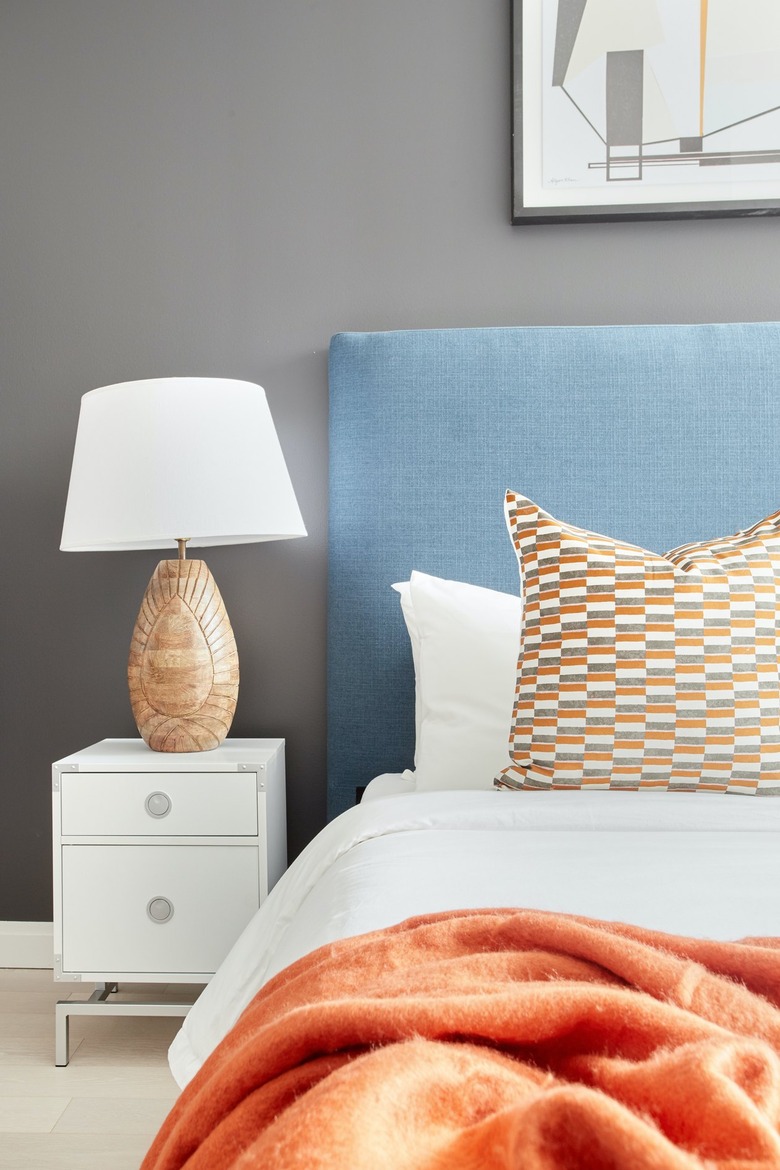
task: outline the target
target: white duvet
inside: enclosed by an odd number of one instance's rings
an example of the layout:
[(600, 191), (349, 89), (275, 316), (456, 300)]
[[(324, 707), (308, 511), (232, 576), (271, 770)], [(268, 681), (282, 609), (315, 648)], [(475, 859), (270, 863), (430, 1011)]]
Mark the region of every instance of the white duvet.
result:
[(780, 933), (780, 800), (693, 793), (560, 792), (518, 793), (470, 791), (396, 794), (362, 803), (331, 822), (293, 863), (258, 911), (184, 1022), (168, 1053), (173, 1076), (183, 1088), (235, 1021), (258, 989), (288, 964), (326, 942), (394, 924), (416, 914), (471, 907), (528, 907), (623, 921), (674, 933), (730, 939)]

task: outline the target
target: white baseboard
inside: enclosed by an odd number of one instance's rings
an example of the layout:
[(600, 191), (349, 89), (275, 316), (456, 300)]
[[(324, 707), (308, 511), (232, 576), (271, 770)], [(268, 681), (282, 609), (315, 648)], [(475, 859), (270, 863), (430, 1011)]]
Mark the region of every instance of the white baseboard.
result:
[(53, 924), (49, 922), (26, 922), (0, 921), (0, 968), (53, 968)]

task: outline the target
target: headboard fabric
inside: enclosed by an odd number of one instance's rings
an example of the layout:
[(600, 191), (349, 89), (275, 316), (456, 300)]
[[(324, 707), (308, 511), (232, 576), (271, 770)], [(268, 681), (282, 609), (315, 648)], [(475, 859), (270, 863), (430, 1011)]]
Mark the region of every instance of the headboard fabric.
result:
[(393, 582), (408, 579), (411, 569), (517, 593), (517, 563), (503, 522), (504, 489), (517, 489), (563, 520), (661, 552), (690, 541), (730, 534), (780, 508), (780, 323), (706, 325), (478, 328), (338, 334), (330, 346), (330, 454), (328, 688), (328, 811), (331, 818), (355, 802), (357, 789), (377, 774), (413, 766), (414, 703), (411, 655)]

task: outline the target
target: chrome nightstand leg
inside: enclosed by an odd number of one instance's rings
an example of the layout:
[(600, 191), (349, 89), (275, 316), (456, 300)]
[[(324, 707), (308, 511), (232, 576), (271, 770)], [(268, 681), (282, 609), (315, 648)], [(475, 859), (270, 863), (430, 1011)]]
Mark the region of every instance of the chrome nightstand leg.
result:
[(71, 1015), (115, 1015), (171, 1017), (186, 1016), (193, 1004), (106, 1001), (107, 997), (119, 989), (116, 983), (111, 984), (99, 983), (87, 1001), (61, 1000), (55, 1004), (55, 1065), (59, 1067), (67, 1066), (69, 1062), (69, 1019)]

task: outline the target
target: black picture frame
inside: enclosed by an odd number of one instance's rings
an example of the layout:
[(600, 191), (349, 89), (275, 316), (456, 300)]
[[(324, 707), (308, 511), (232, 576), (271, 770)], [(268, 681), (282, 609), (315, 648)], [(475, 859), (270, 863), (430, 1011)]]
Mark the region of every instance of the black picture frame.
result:
[[(762, 216), (780, 215), (780, 71), (766, 82), (767, 96), (772, 99), (776, 88), (777, 104), (746, 112), (732, 123), (705, 128), (706, 26), (701, 33), (699, 120), (701, 133), (646, 141), (644, 131), (635, 143), (625, 141), (645, 129), (646, 71), (652, 68), (651, 49), (604, 50), (603, 124), (598, 124), (599, 113), (582, 108), (565, 83), (590, 0), (510, 0), (512, 57), (512, 223), (517, 225)], [(741, 134), (755, 144), (766, 133), (767, 146), (751, 145), (735, 150), (733, 143)], [(556, 164), (546, 164), (546, 158), (567, 159), (562, 175), (551, 174)], [(669, 55), (678, 50), (672, 42), (665, 49)], [(680, 68), (688, 70), (688, 56), (683, 56)], [(571, 166), (565, 151), (571, 142)], [(574, 131), (567, 143), (567, 125)], [(723, 197), (725, 186), (734, 197)], [(679, 6), (680, 0), (661, 0)], [(730, 144), (718, 147), (712, 139)], [(587, 151), (587, 173), (582, 162)], [(591, 27), (588, 45), (594, 45)]]

